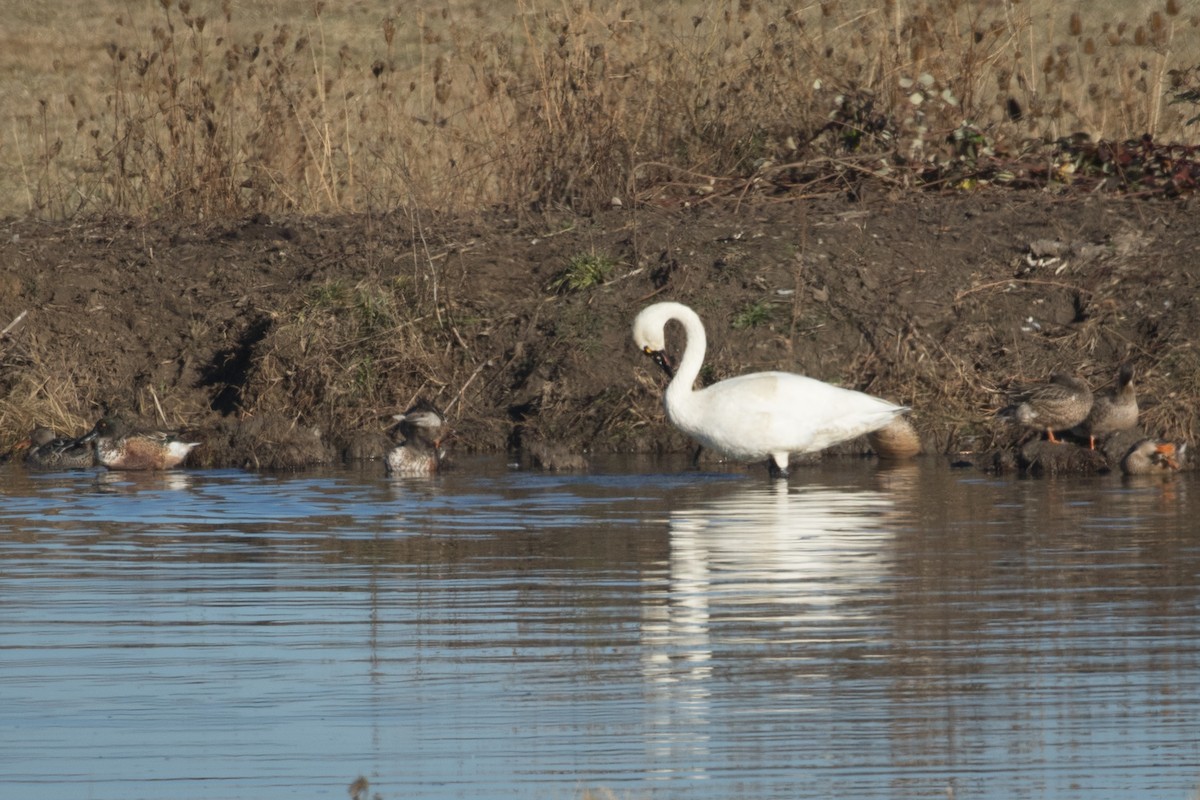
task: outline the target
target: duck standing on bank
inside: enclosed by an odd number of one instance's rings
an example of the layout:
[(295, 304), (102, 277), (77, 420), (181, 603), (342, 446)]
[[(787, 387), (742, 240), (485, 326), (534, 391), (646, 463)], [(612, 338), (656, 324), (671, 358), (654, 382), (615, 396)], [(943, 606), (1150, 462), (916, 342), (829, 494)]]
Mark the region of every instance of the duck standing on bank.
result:
[(1092, 406), (1086, 418), (1072, 431), (1080, 436), (1086, 436), (1089, 440), (1089, 448), (1094, 450), (1097, 437), (1105, 437), (1117, 432), (1134, 428), (1138, 424), (1139, 410), (1134, 382), (1134, 368), (1129, 364), (1120, 366), (1115, 390), (1094, 397)]
[[(787, 477), (789, 454), (813, 453), (883, 427), (909, 409), (864, 393), (843, 388), (797, 374), (777, 371), (754, 373), (727, 379), (702, 389), (694, 389), (706, 352), (706, 333), (700, 317), (690, 308), (677, 302), (661, 302), (644, 308), (634, 320), (633, 337), (638, 349), (655, 360), (672, 378), (663, 396), (667, 418), (678, 429), (707, 448), (739, 461), (768, 460), (768, 470), (773, 477)], [(665, 351), (665, 327), (672, 320), (682, 324), (688, 338), (677, 372)]]
[(28, 448), (22, 462), (29, 468), (40, 470), (59, 470), (92, 468), (97, 463), (94, 449), (91, 445), (76, 438), (57, 437), (52, 429), (43, 426), (35, 429), (28, 439), (18, 444), (18, 448)]
[(1011, 417), (1024, 427), (1038, 431), (1045, 431), (1050, 443), (1058, 443), (1053, 431), (1069, 430), (1082, 423), (1087, 417), (1093, 405), (1093, 394), (1085, 381), (1064, 373), (1053, 373), (1047, 382), (1030, 387), (1016, 398), (1016, 402), (1000, 411), (1000, 416)]
[(136, 471), (171, 469), (180, 465), (192, 449), (200, 443), (182, 441), (176, 433), (170, 431), (133, 429), (126, 420), (117, 416), (107, 416), (98, 421), (91, 432), (80, 438), (80, 443), (93, 442), (97, 462), (110, 469)]
[(445, 436), (443, 430), (445, 422), (441, 413), (426, 401), (420, 401), (405, 412), (394, 416), (404, 441), (386, 453), (385, 464), (387, 473), (394, 475), (426, 475), (438, 472), (441, 468), (444, 457), (442, 446)]

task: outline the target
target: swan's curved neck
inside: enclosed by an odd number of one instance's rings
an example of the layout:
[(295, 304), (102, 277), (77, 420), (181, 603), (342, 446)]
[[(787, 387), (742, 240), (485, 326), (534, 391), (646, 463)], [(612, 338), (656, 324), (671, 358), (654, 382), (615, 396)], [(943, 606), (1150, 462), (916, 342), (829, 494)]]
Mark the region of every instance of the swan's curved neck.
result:
[(685, 329), (686, 337), (684, 352), (674, 377), (667, 388), (667, 393), (674, 395), (690, 393), (693, 389), (702, 367), (707, 345), (705, 329), (701, 320), (692, 310), (685, 307), (676, 311), (671, 318), (681, 323)]

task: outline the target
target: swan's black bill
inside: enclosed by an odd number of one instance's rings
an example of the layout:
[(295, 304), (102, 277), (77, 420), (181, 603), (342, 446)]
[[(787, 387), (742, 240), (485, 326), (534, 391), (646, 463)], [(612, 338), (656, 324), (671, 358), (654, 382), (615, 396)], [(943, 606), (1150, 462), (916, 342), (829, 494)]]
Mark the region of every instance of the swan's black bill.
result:
[(657, 364), (662, 368), (669, 378), (674, 378), (675, 372), (675, 368), (666, 352), (661, 350), (655, 351), (647, 349), (646, 354), (652, 357)]

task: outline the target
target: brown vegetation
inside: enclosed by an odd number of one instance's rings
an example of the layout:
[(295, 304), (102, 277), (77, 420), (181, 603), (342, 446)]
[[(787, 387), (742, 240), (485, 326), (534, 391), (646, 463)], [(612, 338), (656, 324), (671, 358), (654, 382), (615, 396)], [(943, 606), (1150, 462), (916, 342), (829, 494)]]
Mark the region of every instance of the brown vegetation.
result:
[[(0, 187), (10, 206), (60, 218), (84, 212), (211, 219), (253, 213), (338, 213), (407, 207), (471, 213), (483, 208), (596, 210), (612, 203), (675, 202), (782, 186), (843, 191), (870, 177), (902, 187), (1018, 181), (1043, 184), (1086, 173), (1111, 177), (1124, 167), (1112, 150), (1127, 141), (1187, 141), (1186, 121), (1196, 113), (1199, 14), (1184, 15), (1177, 0), (1133, 12), (1119, 5), (985, 2), (954, 0), (825, 1), (801, 7), (773, 0), (623, 6), (605, 3), (477, 5), (457, 0), (431, 11), (399, 16), (299, 2), (275, 19), (257, 19), (224, 3), (160, 0), (159, 7), (96, 6), (71, 37), (41, 44), (42, 29), (12, 22), (13, 84), (0, 84), (0, 99), (14, 114), (0, 148)], [(1182, 189), (1189, 192), (1198, 176), (1189, 172)]]

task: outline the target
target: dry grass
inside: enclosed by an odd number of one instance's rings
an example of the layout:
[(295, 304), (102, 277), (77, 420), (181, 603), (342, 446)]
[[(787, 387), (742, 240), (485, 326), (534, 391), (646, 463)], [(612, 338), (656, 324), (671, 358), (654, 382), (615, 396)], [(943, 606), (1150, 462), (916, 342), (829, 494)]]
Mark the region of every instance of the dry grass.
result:
[[(64, 435), (78, 435), (89, 429), (93, 421), (78, 416), (72, 409), (87, 408), (84, 396), (91, 383), (86, 374), (74, 374), (71, 368), (79, 366), (65, 354), (50, 355), (53, 351), (37, 339), (14, 338), (10, 340), (0, 339), (0, 415), (0, 430), (28, 432), (39, 426), (47, 426)], [(53, 363), (46, 362), (47, 357), (61, 357)], [(13, 442), (3, 442), (4, 450)]]
[(1025, 153), (1033, 144), (1085, 131), (1094, 139), (1195, 139), (1195, 103), (1170, 104), (1191, 88), (1200, 16), (1177, 0), (1152, 5), (944, 0), (830, 0), (799, 6), (773, 0), (620, 6), (602, 2), (478, 4), (456, 0), (415, 14), (279, 0), (256, 15), (223, 3), (92, 4), (87, 18), (60, 1), (37, 5), (6, 3), (6, 58), (0, 56), (0, 100), (8, 113), (0, 130), (0, 213), (28, 212), (54, 217), (107, 212), (206, 219), (254, 211), (327, 213), (409, 206), (460, 211), (498, 205), (516, 209), (589, 208), (679, 194), (700, 198), (730, 181), (746, 188), (757, 179), (806, 178), (822, 174), (894, 174), (998, 152)]
[[(436, 318), (413, 316), (409, 310), (429, 306), (419, 302), (412, 281), (401, 279), (389, 281), (367, 280), (354, 284), (334, 279), (300, 291), (286, 309), (281, 310), (253, 365), (246, 402), (261, 412), (314, 421), (328, 429), (344, 418), (347, 407), (358, 411), (355, 427), (377, 427), (380, 420), (411, 404), (418, 395), (438, 399), (447, 384), (436, 376), (441, 353), (431, 350), (450, 336)], [(399, 374), (408, 376), (409, 396), (397, 396), (396, 382), (388, 377)]]

